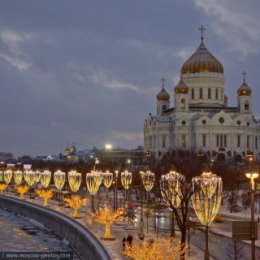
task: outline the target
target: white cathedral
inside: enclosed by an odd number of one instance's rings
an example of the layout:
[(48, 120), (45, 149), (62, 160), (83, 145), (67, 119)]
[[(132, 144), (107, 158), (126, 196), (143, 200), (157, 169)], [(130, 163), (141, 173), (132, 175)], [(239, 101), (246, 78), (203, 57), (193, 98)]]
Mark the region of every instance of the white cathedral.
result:
[(196, 155), (201, 154), (213, 159), (225, 160), (232, 159), (240, 160), (248, 158), (260, 159), (260, 122), (255, 119), (252, 113), (252, 91), (246, 82), (245, 71), (242, 85), (237, 90), (237, 105), (233, 107), (228, 106), (228, 99), (225, 93), (225, 87), (224, 70), (222, 64), (209, 52), (204, 43), (203, 32), (204, 28), (201, 26), (201, 42), (198, 48), (190, 58), (183, 64), (179, 83), (174, 88), (174, 107), (170, 107), (170, 96), (164, 87), (164, 80), (162, 80), (162, 88), (157, 97), (157, 116), (150, 114), (144, 123), (144, 151), (151, 154), (156, 158), (161, 158), (165, 153), (170, 152), (183, 150), (188, 151)]

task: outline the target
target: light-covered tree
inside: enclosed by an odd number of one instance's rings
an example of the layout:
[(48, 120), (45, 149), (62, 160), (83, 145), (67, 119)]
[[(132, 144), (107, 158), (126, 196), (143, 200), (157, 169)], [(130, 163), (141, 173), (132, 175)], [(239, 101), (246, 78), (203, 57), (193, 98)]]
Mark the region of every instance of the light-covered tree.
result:
[(91, 214), (94, 218), (94, 220), (100, 223), (105, 224), (105, 232), (103, 237), (101, 238), (107, 240), (111, 240), (115, 239), (111, 237), (110, 227), (113, 222), (119, 217), (122, 215), (122, 211), (113, 211), (105, 205), (104, 207), (99, 209), (97, 212)]
[(89, 201), (90, 200), (86, 198), (82, 198), (78, 195), (75, 195), (71, 197), (64, 198), (65, 203), (66, 201), (67, 206), (68, 206), (74, 209), (73, 216), (75, 218), (80, 218), (78, 214), (79, 207), (80, 209), (81, 207), (86, 205)]
[(0, 194), (3, 194), (3, 191), (5, 191), (8, 185), (4, 183), (0, 183)]
[(135, 242), (131, 245), (126, 244), (126, 248), (124, 252), (125, 255), (135, 260), (179, 260), (182, 255), (184, 255), (187, 250), (187, 246), (184, 247), (182, 246), (173, 239), (166, 239), (160, 238), (153, 241), (154, 240), (147, 240), (142, 243), (139, 243)]
[(48, 199), (52, 198), (53, 193), (52, 190), (48, 189), (47, 190), (43, 189), (40, 189), (36, 190), (36, 192), (39, 197), (44, 199), (44, 204), (43, 204), (46, 208), (48, 205)]
[(24, 200), (22, 199), (24, 199), (24, 195), (29, 189), (30, 188), (26, 185), (21, 185), (23, 186), (18, 186), (17, 185), (16, 190), (20, 195), (20, 199)]

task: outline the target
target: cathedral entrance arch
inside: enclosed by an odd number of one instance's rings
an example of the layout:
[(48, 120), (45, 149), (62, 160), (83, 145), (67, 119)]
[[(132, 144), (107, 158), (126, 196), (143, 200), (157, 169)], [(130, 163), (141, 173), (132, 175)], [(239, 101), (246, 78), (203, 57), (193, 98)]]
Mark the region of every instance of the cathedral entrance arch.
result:
[(225, 154), (222, 153), (218, 153), (217, 157), (217, 161), (225, 161)]

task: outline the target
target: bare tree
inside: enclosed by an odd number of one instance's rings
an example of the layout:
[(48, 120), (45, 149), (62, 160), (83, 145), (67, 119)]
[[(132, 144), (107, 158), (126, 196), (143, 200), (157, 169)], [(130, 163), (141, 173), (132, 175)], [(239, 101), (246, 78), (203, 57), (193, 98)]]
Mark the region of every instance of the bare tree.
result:
[[(181, 178), (178, 185), (179, 185), (178, 190), (176, 189), (172, 189), (170, 194), (164, 190), (160, 191), (162, 192), (162, 196), (167, 205), (169, 206), (174, 214), (173, 216), (175, 217), (177, 224), (181, 233), (181, 243), (184, 247), (186, 244), (186, 240), (188, 228), (188, 214), (191, 197), (192, 196), (194, 191), (193, 190), (191, 186), (191, 184), (186, 182), (185, 178)], [(179, 208), (177, 210), (175, 202), (171, 199), (174, 197), (178, 200), (180, 200)], [(185, 255), (183, 255), (181, 259), (185, 259)]]

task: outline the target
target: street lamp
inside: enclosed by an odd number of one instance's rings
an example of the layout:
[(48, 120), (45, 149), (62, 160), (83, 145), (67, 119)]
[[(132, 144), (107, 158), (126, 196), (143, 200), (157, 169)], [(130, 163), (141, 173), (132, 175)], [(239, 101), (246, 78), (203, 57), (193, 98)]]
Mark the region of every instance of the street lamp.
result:
[(24, 179), (28, 186), (32, 187), (35, 181), (34, 172), (35, 171), (29, 170), (25, 170), (24, 173)]
[(160, 184), (161, 194), (163, 199), (167, 205), (171, 207), (172, 211), (172, 223), (171, 236), (175, 238), (174, 219), (174, 208), (178, 208), (180, 204), (183, 196), (181, 188), (185, 180), (185, 177), (181, 174), (175, 171), (171, 171), (165, 175), (161, 176)]
[(210, 172), (205, 172), (200, 176), (192, 178), (192, 186), (193, 194), (191, 200), (193, 207), (198, 218), (205, 227), (205, 249), (204, 260), (209, 260), (208, 239), (208, 232), (209, 226), (212, 222), (216, 216), (219, 210), (221, 202), (222, 194), (222, 179), (214, 174)]
[(58, 201), (60, 201), (61, 197), (61, 191), (63, 188), (65, 183), (66, 177), (66, 176), (65, 172), (60, 171), (62, 170), (58, 170), (54, 172), (54, 182), (55, 186), (58, 190)]
[(97, 192), (99, 188), (99, 184), (95, 181), (95, 174), (92, 170), (92, 172), (86, 174), (86, 184), (89, 192), (92, 197), (92, 203), (91, 210), (93, 214), (95, 212), (94, 201), (94, 196)]
[(16, 185), (20, 185), (22, 183), (23, 175), (22, 171), (18, 170), (16, 170), (15, 172), (14, 170), (13, 177), (14, 181)]
[(254, 202), (255, 184), (255, 179), (258, 178), (259, 174), (257, 173), (246, 173), (246, 177), (250, 179), (251, 189), (250, 187), (251, 207), (251, 256), (252, 260), (255, 260), (255, 231), (254, 214)]
[[(52, 174), (51, 173), (49, 170), (46, 170), (42, 172), (40, 176), (41, 176), (40, 178), (41, 184), (44, 189), (39, 189), (36, 191), (39, 197), (43, 198), (44, 200), (44, 204), (43, 204), (46, 208), (48, 205), (48, 199), (52, 198), (52, 196), (53, 194), (51, 189), (48, 189), (51, 179)], [(33, 180), (32, 184), (33, 182), (34, 184), (34, 171), (32, 176)], [(29, 183), (28, 185), (30, 186)]]
[[(94, 171), (94, 180), (100, 189), (100, 186), (101, 186), (103, 179), (103, 175), (101, 171)], [(98, 195), (97, 193), (98, 199), (98, 209), (100, 205), (100, 190), (99, 188), (98, 191)]]
[(115, 172), (115, 188), (114, 203), (114, 209), (116, 212), (118, 207), (117, 203), (117, 201), (118, 193), (117, 195), (118, 189), (118, 176), (119, 172), (117, 169)]
[(128, 215), (129, 213), (129, 204), (130, 200), (129, 195), (129, 189), (132, 182), (132, 172), (130, 172), (126, 170), (123, 172), (121, 172), (121, 181), (122, 185), (125, 190), (126, 197), (128, 201)]
[[(148, 233), (149, 224), (148, 226), (149, 219), (150, 201), (150, 193), (154, 185), (155, 179), (155, 175), (154, 173), (150, 171), (145, 171), (147, 172), (140, 172), (143, 184), (144, 187), (147, 192), (147, 225), (147, 235)], [(142, 226), (142, 221), (141, 219), (141, 228)]]
[(106, 189), (106, 198), (108, 201), (108, 197), (109, 189), (111, 187), (113, 180), (113, 173), (108, 171), (102, 173), (103, 179), (103, 183)]

